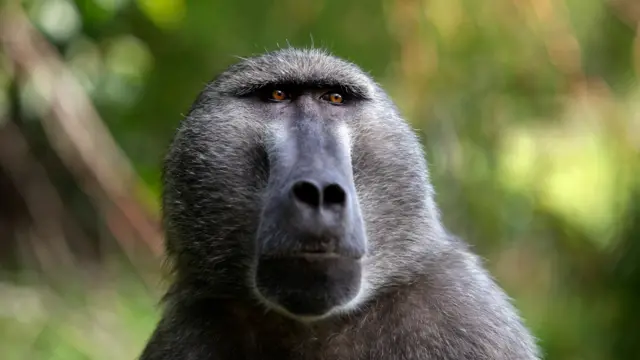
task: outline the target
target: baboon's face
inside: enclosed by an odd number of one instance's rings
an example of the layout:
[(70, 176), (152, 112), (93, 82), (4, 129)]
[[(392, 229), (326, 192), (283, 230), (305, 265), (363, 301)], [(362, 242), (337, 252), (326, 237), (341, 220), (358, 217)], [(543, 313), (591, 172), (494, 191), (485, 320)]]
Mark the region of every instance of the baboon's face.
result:
[(358, 98), (341, 87), (326, 87), (319, 84), (272, 84), (252, 95), (265, 120), (264, 144), (268, 162), (268, 181), (265, 189), (256, 241), (257, 258), (253, 280), (256, 293), (262, 300), (298, 316), (319, 316), (354, 298), (360, 289), (362, 267), (361, 260), (366, 252), (367, 242), (351, 166), (351, 142), (346, 120), (356, 115)]
[[(298, 318), (319, 318), (357, 304), (384, 275), (384, 268), (400, 268), (391, 256), (381, 259), (386, 252), (404, 257), (412, 246), (408, 227), (400, 216), (404, 210), (418, 212), (424, 207), (425, 196), (424, 185), (409, 184), (424, 178), (424, 173), (411, 180), (412, 173), (425, 170), (413, 136), (371, 80), (353, 65), (317, 52), (287, 50), (244, 61), (230, 68), (204, 91), (178, 132), (166, 165), (165, 188), (165, 211), (169, 236), (181, 239), (169, 245), (182, 261), (199, 264), (197, 271), (211, 272), (216, 281), (247, 284), (258, 300), (272, 308)], [(393, 224), (398, 228), (381, 233), (385, 226)], [(393, 243), (398, 236), (407, 243)]]

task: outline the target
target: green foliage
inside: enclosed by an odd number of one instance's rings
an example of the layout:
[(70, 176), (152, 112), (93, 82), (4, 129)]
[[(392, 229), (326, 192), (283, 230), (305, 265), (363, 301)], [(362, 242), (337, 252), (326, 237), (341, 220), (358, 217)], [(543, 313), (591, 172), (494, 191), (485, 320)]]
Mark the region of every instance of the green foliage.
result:
[(4, 285), (0, 291), (3, 295), (0, 304), (3, 310), (0, 316), (0, 350), (3, 359), (10, 360), (35, 359), (59, 360), (74, 360), (132, 358), (137, 354), (156, 324), (159, 293), (148, 291), (142, 282), (130, 272), (119, 271), (111, 282), (96, 287), (72, 275), (73, 282), (53, 288), (38, 281), (21, 281), (19, 285)]

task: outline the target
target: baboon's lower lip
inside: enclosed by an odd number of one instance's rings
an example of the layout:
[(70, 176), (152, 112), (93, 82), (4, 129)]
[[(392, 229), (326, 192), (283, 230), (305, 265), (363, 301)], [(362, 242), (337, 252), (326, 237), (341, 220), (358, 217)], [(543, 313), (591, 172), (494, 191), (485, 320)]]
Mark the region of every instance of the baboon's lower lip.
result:
[(315, 259), (327, 259), (344, 257), (336, 253), (330, 252), (332, 253), (316, 252), (303, 252), (295, 256), (304, 258)]

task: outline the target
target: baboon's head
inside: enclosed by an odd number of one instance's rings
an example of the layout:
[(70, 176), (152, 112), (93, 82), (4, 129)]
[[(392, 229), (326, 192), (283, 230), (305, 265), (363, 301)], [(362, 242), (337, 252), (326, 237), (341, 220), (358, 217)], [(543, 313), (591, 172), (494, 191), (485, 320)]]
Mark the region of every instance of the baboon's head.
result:
[(250, 296), (269, 308), (299, 319), (317, 319), (353, 308), (388, 285), (407, 281), (430, 250), (429, 239), (437, 237), (440, 231), (422, 152), (416, 137), (383, 91), (356, 66), (318, 50), (285, 49), (241, 61), (232, 66), (205, 88), (180, 126), (166, 160), (164, 179), (164, 212), (169, 254), (175, 264), (179, 278), (211, 296)]

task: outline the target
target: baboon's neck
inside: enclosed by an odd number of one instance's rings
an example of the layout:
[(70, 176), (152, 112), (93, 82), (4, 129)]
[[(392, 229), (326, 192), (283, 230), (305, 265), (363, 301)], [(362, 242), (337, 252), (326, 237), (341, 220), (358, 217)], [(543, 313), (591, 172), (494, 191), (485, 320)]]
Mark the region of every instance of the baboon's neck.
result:
[(338, 316), (318, 321), (307, 323), (294, 320), (273, 311), (267, 311), (262, 306), (240, 300), (200, 300), (187, 304), (178, 305), (180, 313), (190, 319), (193, 329), (200, 334), (199, 338), (207, 338), (212, 340), (212, 348), (223, 359), (318, 359), (349, 358), (349, 356), (340, 356), (339, 351), (347, 351), (350, 355), (355, 348), (365, 349), (369, 346), (370, 339), (377, 338), (377, 330), (387, 326), (393, 315), (403, 311), (404, 303), (412, 296), (406, 287), (395, 291), (391, 291), (375, 298), (355, 311), (343, 316)]

